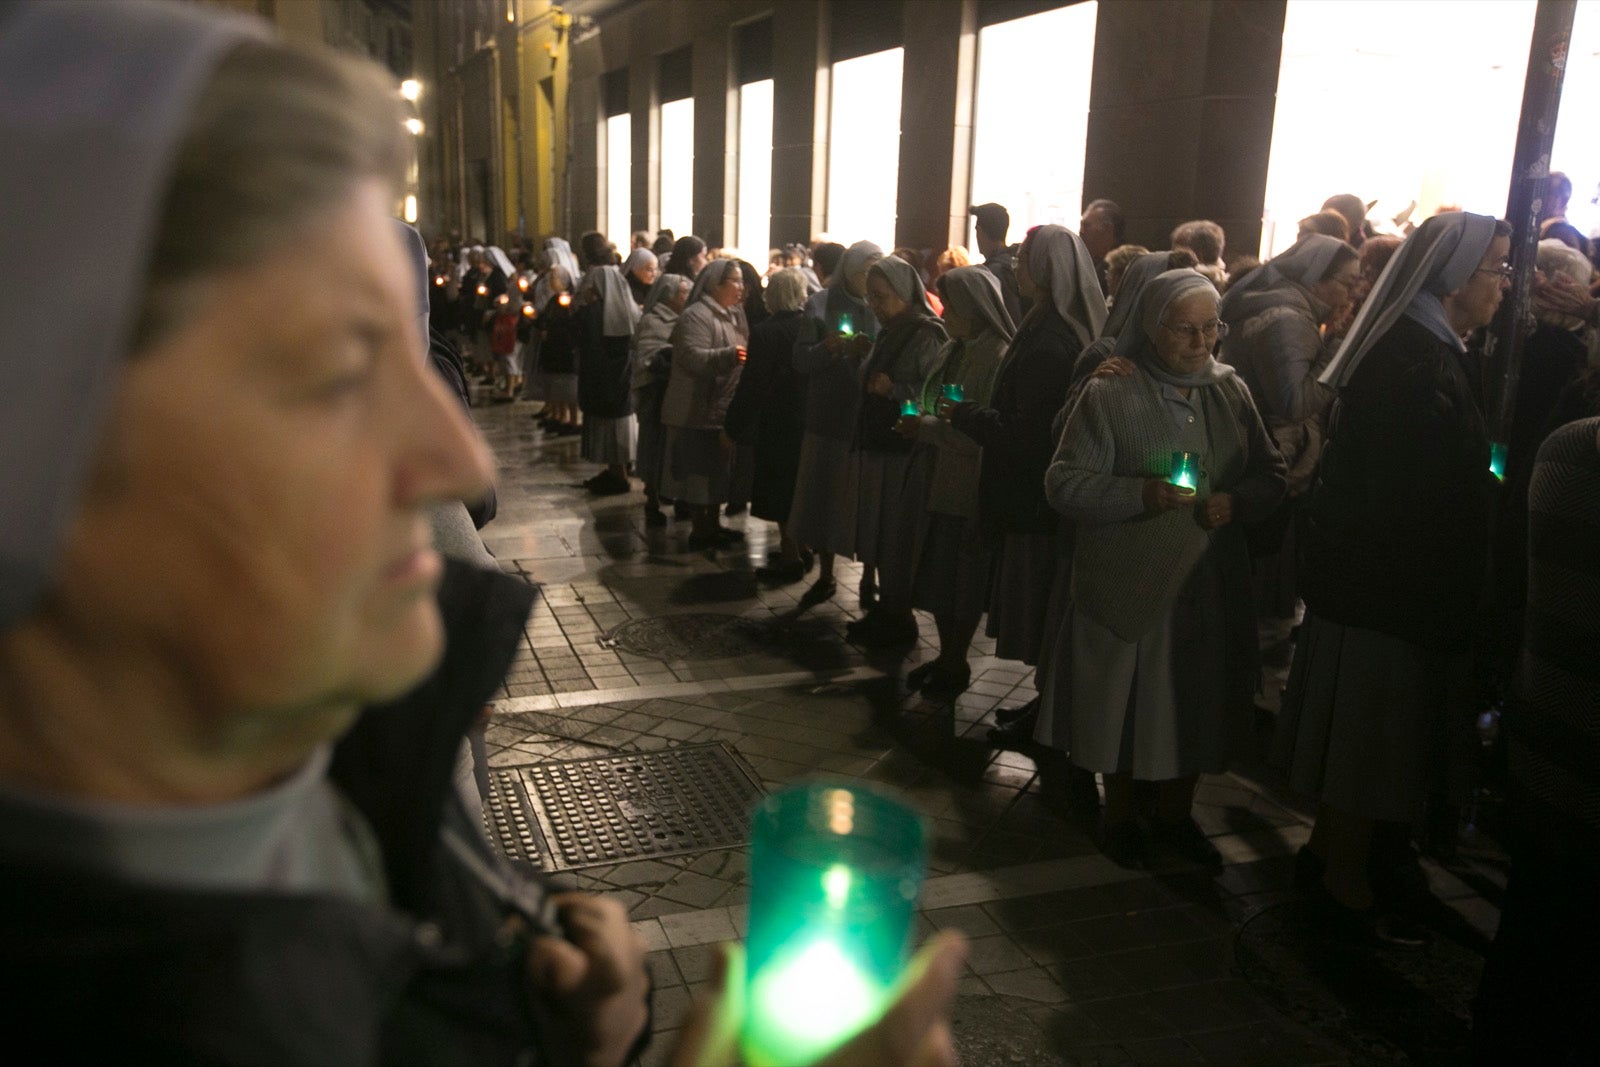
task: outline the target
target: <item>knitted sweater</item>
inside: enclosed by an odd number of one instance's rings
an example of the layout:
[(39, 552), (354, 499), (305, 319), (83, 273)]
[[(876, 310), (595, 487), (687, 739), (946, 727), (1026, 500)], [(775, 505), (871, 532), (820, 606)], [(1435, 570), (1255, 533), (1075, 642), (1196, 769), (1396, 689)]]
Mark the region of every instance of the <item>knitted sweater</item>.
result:
[(1216, 536), (1235, 537), (1241, 523), (1271, 512), (1284, 494), (1285, 468), (1245, 385), (1230, 371), (1217, 385), (1193, 390), (1191, 401), (1204, 407), (1209, 446), (1201, 458), (1205, 476), (1197, 502), (1219, 491), (1233, 495), (1232, 524), (1214, 532), (1201, 528), (1192, 509), (1147, 514), (1142, 497), (1145, 480), (1167, 478), (1179, 436), (1156, 381), (1140, 367), (1132, 376), (1091, 379), (1067, 421), (1056, 456), (1045, 476), (1045, 491), (1052, 508), (1077, 522), (1071, 592), (1076, 605), (1125, 640), (1136, 641), (1164, 614)]
[(1567, 424), (1550, 435), (1538, 453), (1529, 492), (1529, 534), (1527, 622), (1517, 697), (1505, 719), (1510, 771), (1533, 796), (1600, 833), (1600, 417)]

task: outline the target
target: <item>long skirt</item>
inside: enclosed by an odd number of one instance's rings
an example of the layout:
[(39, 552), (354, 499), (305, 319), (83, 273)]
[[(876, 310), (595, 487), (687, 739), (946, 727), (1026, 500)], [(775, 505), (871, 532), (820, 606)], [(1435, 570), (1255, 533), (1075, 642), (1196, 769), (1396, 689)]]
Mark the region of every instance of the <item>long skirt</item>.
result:
[(1057, 535), (1053, 533), (1006, 534), (998, 554), (990, 594), (987, 634), (996, 639), (995, 656), (1037, 666), (1049, 632), (1048, 620), (1051, 593), (1060, 559)]
[(1471, 704), (1473, 674), (1470, 654), (1434, 653), (1403, 639), (1371, 630), (1331, 622), (1308, 612), (1302, 625), (1272, 748), (1273, 763), (1287, 771), (1291, 788), (1353, 816), (1407, 823), (1423, 815), (1430, 792), (1461, 799), (1464, 773), (1472, 757), (1474, 709)]
[(638, 424), (633, 414), (618, 418), (592, 417), (586, 419), (582, 428), (581, 456), (588, 461), (610, 465), (625, 465), (633, 461), (638, 435)]
[(577, 373), (555, 374), (536, 370), (530, 380), (534, 397), (550, 404), (561, 403), (576, 405), (578, 401), (578, 377)]
[(878, 568), (878, 586), (881, 598), (892, 606), (909, 606), (916, 562), (915, 544), (901, 533), (908, 522), (913, 527), (921, 521), (927, 493), (907, 492), (907, 476), (911, 454), (863, 451), (857, 453), (859, 480), (856, 515), (856, 556), (864, 565)]
[(913, 588), (913, 607), (933, 613), (938, 618), (975, 623), (984, 611), (988, 598), (993, 563), (989, 540), (983, 535), (978, 519), (939, 513), (927, 513)]
[(1061, 633), (1078, 668), (1062, 672), (1071, 700), (1064, 710), (1056, 701), (1050, 731), (1064, 714), (1071, 759), (1078, 767), (1102, 773), (1131, 772), (1135, 779), (1157, 781), (1201, 773), (1222, 773), (1249, 740), (1251, 718), (1250, 701), (1241, 698), (1225, 667), (1227, 631), (1221, 574), (1209, 556), (1203, 558), (1163, 618), (1136, 642), (1126, 641), (1071, 604)]
[(726, 501), (731, 471), (731, 453), (722, 447), (719, 430), (667, 427), (666, 472), (662, 492), (665, 496), (680, 502), (702, 506), (719, 505)]
[(820, 553), (851, 555), (856, 551), (855, 528), (860, 475), (849, 441), (815, 434), (807, 431), (802, 442), (794, 495), (789, 516), (789, 533), (799, 542)]
[(664, 383), (657, 383), (634, 391), (637, 418), (636, 473), (643, 480), (647, 492), (660, 492), (663, 482), (667, 429), (660, 420), (660, 410), (665, 388)]

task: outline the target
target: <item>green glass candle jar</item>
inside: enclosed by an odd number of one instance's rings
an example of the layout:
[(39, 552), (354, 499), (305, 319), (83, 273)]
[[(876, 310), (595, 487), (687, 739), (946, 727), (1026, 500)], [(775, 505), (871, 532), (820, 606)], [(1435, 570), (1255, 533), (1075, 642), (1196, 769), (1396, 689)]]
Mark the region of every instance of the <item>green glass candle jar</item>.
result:
[(1171, 484), (1192, 490), (1197, 490), (1199, 482), (1199, 458), (1196, 453), (1185, 451), (1176, 451), (1172, 452), (1171, 471), (1169, 479)]
[(880, 1017), (907, 961), (913, 914), (926, 866), (927, 828), (918, 813), (885, 793), (853, 783), (814, 781), (789, 787), (767, 798), (756, 810), (753, 824), (743, 1049), (751, 1067), (793, 1067), (814, 1062)]

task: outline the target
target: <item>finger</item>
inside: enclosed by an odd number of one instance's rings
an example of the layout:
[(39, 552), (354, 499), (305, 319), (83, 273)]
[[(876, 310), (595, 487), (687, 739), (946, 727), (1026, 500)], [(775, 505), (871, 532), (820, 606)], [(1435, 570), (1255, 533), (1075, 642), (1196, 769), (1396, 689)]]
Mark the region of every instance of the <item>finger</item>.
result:
[(945, 931), (931, 939), (912, 960), (900, 982), (893, 1005), (878, 1022), (824, 1061), (827, 1067), (876, 1067), (881, 1064), (899, 1064), (913, 1062), (932, 1028), (942, 1023), (953, 999), (961, 967), (967, 952), (967, 939), (956, 931)]
[(528, 963), (530, 974), (537, 985), (555, 994), (566, 995), (578, 989), (590, 973), (590, 958), (577, 946), (555, 937), (541, 937), (534, 941), (529, 953)]
[(736, 944), (724, 944), (714, 953), (712, 969), (706, 990), (696, 998), (680, 1032), (670, 1062), (672, 1067), (736, 1067), (740, 1021), (739, 987), (742, 982), (742, 948)]

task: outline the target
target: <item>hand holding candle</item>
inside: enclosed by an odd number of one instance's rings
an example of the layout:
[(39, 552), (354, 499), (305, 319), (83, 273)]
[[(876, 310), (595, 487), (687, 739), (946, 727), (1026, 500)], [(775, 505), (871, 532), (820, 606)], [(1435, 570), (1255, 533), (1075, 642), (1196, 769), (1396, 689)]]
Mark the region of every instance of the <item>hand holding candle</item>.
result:
[(964, 401), (964, 388), (958, 383), (944, 383), (942, 390), (943, 397), (953, 403), (960, 403)]

